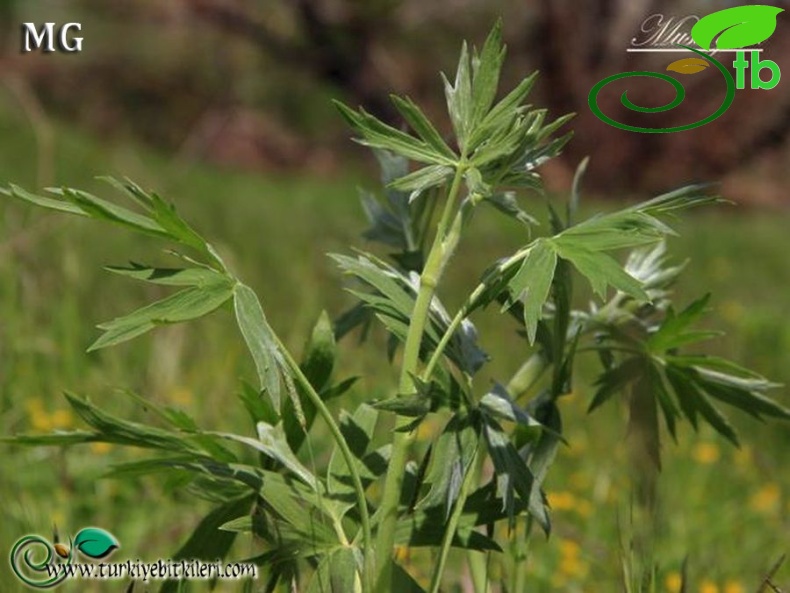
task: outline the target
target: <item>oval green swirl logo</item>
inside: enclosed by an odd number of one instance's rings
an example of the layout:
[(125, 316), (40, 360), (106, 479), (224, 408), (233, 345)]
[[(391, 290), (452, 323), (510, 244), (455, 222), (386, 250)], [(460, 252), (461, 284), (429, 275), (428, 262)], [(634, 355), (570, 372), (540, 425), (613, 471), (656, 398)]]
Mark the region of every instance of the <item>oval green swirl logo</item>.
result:
[[(598, 102), (598, 95), (608, 84), (618, 80), (644, 77), (658, 79), (670, 84), (675, 90), (674, 99), (665, 105), (653, 107), (638, 106), (629, 99), (626, 90), (620, 97), (621, 104), (629, 110), (642, 113), (656, 113), (669, 111), (680, 105), (686, 97), (685, 89), (679, 80), (665, 73), (646, 71), (633, 71), (616, 74), (603, 79), (592, 88), (588, 97), (588, 103), (592, 112), (605, 123), (627, 131), (646, 133), (671, 133), (694, 129), (710, 123), (725, 113), (734, 100), (736, 89), (745, 88), (745, 71), (751, 67), (751, 88), (772, 89), (778, 84), (781, 74), (777, 64), (769, 60), (760, 60), (757, 51), (751, 51), (751, 61), (745, 58), (746, 50), (737, 52), (738, 56), (733, 65), (737, 73), (737, 81), (722, 63), (703, 50), (727, 50), (737, 49), (763, 42), (774, 33), (777, 23), (777, 15), (784, 9), (763, 5), (752, 5), (731, 8), (715, 12), (699, 20), (691, 30), (692, 39), (702, 50), (680, 44), (676, 46), (696, 53), (699, 57), (676, 60), (667, 67), (668, 71), (686, 75), (702, 72), (712, 65), (722, 74), (726, 87), (725, 96), (720, 106), (711, 115), (692, 123), (669, 127), (653, 127), (628, 125), (604, 114)], [(762, 80), (759, 73), (764, 69), (771, 70), (771, 79), (767, 81)]]

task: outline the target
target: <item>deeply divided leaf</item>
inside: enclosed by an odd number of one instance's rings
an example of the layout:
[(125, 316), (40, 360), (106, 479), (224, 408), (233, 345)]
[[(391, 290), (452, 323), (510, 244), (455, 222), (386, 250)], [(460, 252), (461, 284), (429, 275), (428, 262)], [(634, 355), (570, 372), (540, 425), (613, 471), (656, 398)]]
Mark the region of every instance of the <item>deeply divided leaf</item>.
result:
[(233, 294), (233, 286), (227, 278), (217, 275), (216, 281), (204, 286), (193, 286), (135, 311), (130, 314), (98, 325), (105, 332), (87, 349), (90, 351), (122, 343), (149, 331), (159, 325), (182, 322), (201, 317), (213, 311), (230, 299)]
[(548, 242), (538, 240), (529, 251), (518, 271), (508, 283), (508, 290), (511, 296), (510, 305), (515, 300), (522, 300), (524, 307), (524, 321), (530, 342), (534, 344), (538, 322), (542, 316), (543, 306), (548, 298), (557, 262), (557, 254)]

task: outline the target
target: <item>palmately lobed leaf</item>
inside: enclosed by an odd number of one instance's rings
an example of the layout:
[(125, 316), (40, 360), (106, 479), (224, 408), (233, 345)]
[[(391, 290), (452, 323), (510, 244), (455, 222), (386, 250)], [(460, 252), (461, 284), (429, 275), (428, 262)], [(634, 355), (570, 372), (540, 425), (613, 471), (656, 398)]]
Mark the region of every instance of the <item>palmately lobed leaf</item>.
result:
[(643, 362), (637, 355), (626, 359), (619, 364), (603, 372), (595, 381), (596, 391), (588, 408), (588, 413), (596, 409), (617, 394), (625, 391), (625, 389), (637, 379), (641, 370), (644, 366)]
[(515, 403), (506, 389), (501, 384), (496, 383), (491, 390), (482, 397), (479, 404), (481, 410), (485, 413), (497, 419), (515, 423), (527, 428), (536, 428), (541, 430), (545, 427), (527, 412)]
[(337, 353), (337, 347), (331, 321), (327, 312), (323, 310), (314, 325), (306, 346), (301, 367), (306, 377), (318, 392), (328, 385), (334, 366)]
[(410, 192), (409, 199), (409, 204), (417, 198), (431, 188), (444, 185), (451, 176), (454, 169), (446, 165), (429, 165), (408, 174), (390, 183), (389, 187), (401, 191)]
[(511, 191), (505, 191), (487, 196), (484, 201), (507, 216), (516, 220), (528, 228), (539, 225), (538, 220), (521, 208), (517, 200), (516, 192)]
[(324, 556), (311, 578), (305, 593), (337, 593), (354, 591), (358, 572), (363, 563), (360, 549), (350, 546), (339, 546)]
[(430, 484), (430, 489), (424, 498), (418, 503), (417, 508), (424, 509), (440, 505), (447, 519), (458, 497), (464, 477), (471, 467), (480, 439), (468, 416), (455, 414), (447, 424), (432, 449), (430, 464), (425, 479), (426, 483)]
[(667, 309), (665, 317), (661, 324), (648, 340), (647, 347), (653, 351), (662, 354), (666, 351), (676, 349), (682, 346), (708, 339), (722, 334), (718, 332), (692, 330), (691, 325), (702, 315), (707, 311), (707, 304), (710, 299), (710, 293), (692, 303), (681, 312), (676, 314), (671, 306)]
[[(366, 404), (362, 404), (351, 414), (343, 412), (340, 419), (340, 429), (354, 458), (354, 463), (365, 485), (380, 477), (380, 473), (372, 471), (368, 464), (371, 456), (377, 452), (370, 451), (378, 418), (378, 410)], [(327, 470), (327, 490), (332, 499), (330, 503), (333, 507), (338, 518), (342, 518), (350, 510), (355, 506), (354, 487), (349, 474), (348, 469), (336, 445), (332, 451)], [(380, 469), (382, 473), (386, 466), (386, 461)], [(385, 452), (379, 452), (383, 461)]]
[(98, 325), (104, 332), (87, 350), (92, 351), (122, 343), (147, 332), (159, 325), (183, 322), (201, 317), (217, 309), (232, 297), (234, 289), (230, 279), (216, 273), (212, 283), (202, 286), (193, 286), (141, 308), (129, 314)]
[(466, 144), (468, 135), (474, 126), (473, 117), (474, 113), (473, 108), (472, 85), (470, 67), (470, 59), (467, 45), (464, 41), (456, 72), (454, 85), (442, 74), (448, 111), (455, 133), (458, 145), (463, 154), (467, 149)]
[(720, 434), (732, 442), (735, 446), (739, 446), (739, 440), (735, 430), (724, 415), (711, 403), (707, 395), (695, 384), (692, 374), (676, 367), (669, 366), (665, 370), (668, 381), (674, 390), (682, 412), (690, 421), (696, 430), (698, 423), (698, 415), (704, 419)]
[(530, 343), (534, 343), (538, 324), (543, 314), (543, 307), (548, 298), (557, 262), (557, 253), (551, 244), (546, 241), (538, 239), (533, 245), (518, 270), (507, 284), (510, 298), (503, 308), (509, 308), (515, 300), (522, 300), (524, 308), (523, 312), (525, 325)]
[(669, 294), (669, 290), (687, 264), (688, 260), (678, 265), (669, 265), (666, 253), (666, 241), (662, 240), (653, 246), (647, 246), (632, 250), (629, 254), (624, 267), (627, 273), (634, 277), (642, 283), (645, 290), (656, 307), (665, 308)]
[(259, 381), (259, 387), (272, 401), (275, 410), (280, 410), (281, 376), (287, 387), (289, 396), (294, 400), (297, 411), (301, 410), (293, 383), (289, 380), (291, 371), (286, 364), (280, 351), (276, 337), (268, 322), (255, 292), (247, 286), (238, 282), (233, 289), (234, 306), (238, 325), (254, 361)]
[(280, 463), (297, 477), (314, 490), (319, 491), (322, 487), (320, 481), (298, 459), (288, 445), (285, 433), (281, 424), (273, 425), (260, 421), (257, 426), (258, 438), (254, 438), (225, 432), (207, 432), (206, 434), (218, 437), (246, 445)]
[(500, 18), (494, 26), (488, 36), (480, 53), (473, 51), (472, 64), (473, 122), (480, 122), (489, 111), (495, 98), (498, 86), (501, 68), (505, 58), (506, 50), (502, 40), (502, 22)]
[(482, 119), (471, 135), (466, 150), (474, 151), (486, 140), (499, 131), (506, 129), (511, 129), (515, 121), (526, 108), (523, 103), (533, 86), (537, 75), (532, 74), (521, 82), (491, 109)]
[(415, 103), (407, 97), (403, 98), (391, 94), (391, 99), (400, 113), (411, 127), (425, 143), (429, 145), (438, 153), (453, 161), (458, 159), (455, 154), (445, 142), (437, 130)]
[(105, 269), (113, 273), (156, 284), (175, 286), (190, 286), (205, 287), (212, 284), (221, 283), (226, 277), (222, 274), (206, 267), (180, 268), (156, 268), (137, 263), (132, 261), (129, 267), (111, 266), (106, 266)]
[(521, 456), (499, 424), (491, 418), (486, 418), (483, 428), (483, 432), (493, 464), (496, 476), (497, 494), (502, 500), (502, 510), (506, 513), (510, 526), (514, 524), (518, 508), (527, 508), (532, 516), (547, 534), (550, 530), (550, 521), (543, 500), (533, 491), (534, 477), (526, 462)]
[(611, 257), (599, 251), (593, 251), (574, 241), (559, 241), (553, 240), (559, 256), (571, 262), (578, 271), (588, 279), (593, 289), (600, 297), (605, 298), (607, 286), (611, 286), (637, 299), (645, 302), (649, 301), (649, 296), (644, 290), (640, 282), (631, 276)]
[(438, 151), (426, 142), (390, 126), (368, 113), (363, 108), (358, 112), (335, 100), (336, 106), (348, 123), (362, 135), (359, 142), (365, 145), (390, 151), (419, 162), (430, 164), (455, 165), (455, 160)]

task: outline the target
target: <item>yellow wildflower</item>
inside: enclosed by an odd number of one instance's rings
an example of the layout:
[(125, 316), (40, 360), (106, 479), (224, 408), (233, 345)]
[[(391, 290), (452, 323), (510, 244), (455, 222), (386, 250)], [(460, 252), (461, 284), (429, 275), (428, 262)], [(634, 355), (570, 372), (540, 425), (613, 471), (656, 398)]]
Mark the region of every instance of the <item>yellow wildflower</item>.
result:
[(781, 493), (779, 486), (775, 483), (767, 483), (761, 487), (758, 491), (753, 494), (750, 500), (750, 508), (756, 512), (765, 513), (773, 513), (778, 509)]
[(589, 565), (580, 558), (575, 556), (569, 556), (562, 559), (559, 566), (559, 570), (561, 574), (571, 579), (583, 579), (587, 574)]
[(548, 501), (551, 508), (556, 511), (566, 511), (574, 509), (576, 502), (575, 496), (570, 491), (562, 491), (560, 492), (553, 492), (548, 494)]
[(728, 580), (725, 584), (723, 589), (723, 593), (746, 593), (746, 589), (740, 582), (732, 580)]
[(700, 584), (699, 589), (699, 593), (719, 593), (719, 589), (717, 585), (713, 582), (709, 580), (705, 580)]
[(676, 571), (672, 571), (667, 574), (664, 580), (664, 584), (665, 588), (668, 593), (677, 593), (681, 590), (682, 582), (682, 577), (680, 573)]
[(707, 442), (699, 443), (693, 448), (692, 455), (693, 459), (698, 463), (707, 465), (715, 463), (719, 459), (720, 455), (719, 447), (716, 444)]
[(54, 411), (50, 418), (51, 424), (56, 428), (65, 429), (63, 428), (68, 428), (73, 425), (73, 418), (72, 414), (70, 410), (61, 409)]
[(109, 453), (112, 449), (112, 445), (108, 443), (104, 442), (94, 442), (90, 444), (90, 448), (93, 453), (100, 455)]
[(42, 400), (38, 397), (32, 397), (25, 402), (25, 406), (30, 423), (34, 430), (47, 432), (51, 430), (52, 426), (50, 418), (43, 404)]
[(51, 418), (47, 413), (42, 411), (42, 412), (31, 416), (30, 421), (32, 426), (34, 430), (44, 432), (49, 432), (52, 430), (53, 426)]
[(579, 556), (581, 549), (578, 543), (572, 540), (566, 539), (560, 540), (559, 546), (560, 552), (563, 558), (576, 558)]

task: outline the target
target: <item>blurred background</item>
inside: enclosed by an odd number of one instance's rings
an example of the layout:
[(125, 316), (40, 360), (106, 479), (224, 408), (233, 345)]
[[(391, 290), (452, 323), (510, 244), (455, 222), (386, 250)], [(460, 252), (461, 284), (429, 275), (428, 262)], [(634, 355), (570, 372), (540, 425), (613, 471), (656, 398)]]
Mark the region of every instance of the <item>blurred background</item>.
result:
[[(394, 123), (395, 115), (388, 93), (408, 94), (434, 114), (443, 113), (443, 99), (436, 70), (452, 68), (461, 38), (480, 39), (495, 17), (503, 15), (509, 52), (504, 82), (513, 83), (536, 69), (542, 72), (535, 99), (555, 115), (576, 112), (575, 140), (547, 177), (560, 189), (582, 156), (595, 155), (586, 179), (591, 188), (603, 194), (657, 189), (694, 180), (722, 179), (734, 200), (752, 204), (780, 204), (788, 200), (778, 180), (788, 159), (787, 134), (790, 123), (790, 94), (780, 86), (771, 91), (744, 89), (724, 116), (694, 133), (645, 136), (603, 125), (588, 109), (589, 88), (607, 75), (630, 70), (663, 70), (675, 54), (628, 53), (625, 48), (651, 37), (642, 24), (650, 15), (663, 15), (668, 41), (675, 26), (687, 16), (704, 14), (733, 3), (710, 1), (599, 0), (584, 2), (446, 0), (430, 3), (413, 0), (282, 0), (263, 3), (239, 0), (196, 0), (113, 2), (98, 0), (2, 0), (3, 73), (7, 83), (36, 98), (47, 114), (66, 119), (104, 138), (130, 137), (175, 157), (248, 170), (308, 170), (318, 173), (341, 169), (351, 152), (346, 133), (327, 98), (340, 97)], [(77, 55), (20, 54), (20, 22), (44, 20), (82, 22), (85, 50)], [(689, 97), (684, 108), (649, 116), (656, 127), (693, 122), (715, 111), (725, 94), (718, 72), (682, 77)], [(629, 97), (638, 104), (657, 105), (670, 101), (673, 91), (665, 82), (643, 79), (609, 87), (601, 98), (608, 114), (622, 120), (615, 99), (630, 85)], [(764, 55), (780, 64), (790, 53), (790, 38), (780, 30), (763, 47)], [(658, 27), (655, 19), (646, 28)]]
[[(790, 382), (790, 296), (788, 166), (790, 162), (790, 83), (783, 81), (773, 90), (738, 90), (732, 107), (718, 120), (691, 132), (641, 135), (607, 126), (589, 111), (589, 89), (605, 76), (629, 70), (662, 70), (680, 55), (625, 52), (650, 14), (679, 19), (732, 6), (726, 1), (572, 0), (171, 0), (0, 0), (0, 180), (33, 189), (62, 184), (110, 194), (95, 175), (127, 176), (176, 203), (258, 291), (274, 327), (297, 352), (322, 307), (337, 316), (350, 301), (325, 253), (365, 245), (359, 234), (366, 227), (356, 188), (376, 188), (375, 159), (355, 143), (330, 101), (335, 97), (400, 126), (388, 94), (409, 95), (449, 132), (439, 71), (453, 72), (463, 38), (479, 46), (497, 17), (502, 17), (508, 50), (502, 85), (506, 90), (535, 70), (541, 71), (531, 101), (548, 109), (551, 118), (574, 111), (574, 137), (562, 156), (542, 169), (547, 187), (560, 201), (581, 158), (592, 157), (584, 183), (585, 209), (591, 213), (693, 182), (714, 182), (735, 205), (684, 215), (669, 249), (689, 263), (676, 292), (681, 305), (709, 291), (714, 295), (709, 325), (728, 331), (710, 347), (780, 382)], [(98, 324), (165, 293), (104, 274), (100, 266), (133, 260), (168, 264), (158, 247), (91, 224), (4, 202), (0, 211), (0, 430), (3, 434), (79, 427), (60, 393), (70, 389), (115, 412), (150, 422), (150, 414), (118, 391), (126, 386), (156, 401), (183, 408), (207, 428), (242, 431), (246, 421), (233, 393), (252, 369), (226, 311), (189, 326), (172, 326), (108, 352), (84, 354)], [(695, 585), (704, 593), (754, 591), (769, 565), (786, 550), (790, 515), (790, 473), (783, 461), (789, 428), (734, 418), (747, 445), (737, 452), (714, 435), (685, 428), (677, 447), (666, 438), (664, 482), (667, 516), (660, 585), (671, 592), (686, 554)], [(112, 531), (132, 557), (167, 557), (185, 540), (208, 502), (196, 502), (179, 484), (165, 479), (97, 480), (111, 464), (135, 454), (102, 446), (56, 450), (23, 450), (3, 445), (0, 461), (0, 554), (26, 533), (73, 532), (90, 523)], [(552, 541), (534, 543), (534, 591), (616, 591), (622, 552), (618, 522), (628, 498), (622, 466), (623, 415), (615, 405), (589, 418), (584, 412), (593, 389), (582, 379), (567, 409), (571, 442), (548, 485), (559, 525)], [(657, 106), (673, 98), (658, 80), (611, 84), (600, 99), (606, 113), (637, 125), (671, 126), (698, 120), (716, 110), (725, 94), (722, 79), (715, 71), (682, 78), (688, 96), (682, 109), (644, 117), (618, 111), (618, 96), (627, 88), (634, 103)], [(477, 220), (459, 265), (450, 272), (447, 300), (452, 307), (489, 262), (524, 242), (523, 230), (486, 213)], [(346, 338), (341, 374), (372, 374), (354, 389), (358, 401), (391, 394), (393, 373), (382, 353), (383, 335), (376, 334), (366, 346)], [(81, 53), (20, 52), (22, 22), (81, 22)], [(486, 312), (479, 324), (492, 357), (491, 375), (502, 377), (516, 369), (525, 354), (511, 327)], [(784, 13), (762, 56), (790, 69), (789, 18)], [(21, 591), (0, 562), (0, 591)], [(790, 583), (790, 569), (779, 573), (778, 582)], [(790, 403), (784, 387), (775, 396)]]

